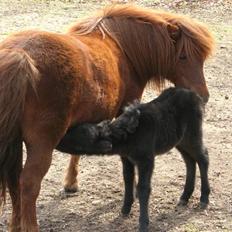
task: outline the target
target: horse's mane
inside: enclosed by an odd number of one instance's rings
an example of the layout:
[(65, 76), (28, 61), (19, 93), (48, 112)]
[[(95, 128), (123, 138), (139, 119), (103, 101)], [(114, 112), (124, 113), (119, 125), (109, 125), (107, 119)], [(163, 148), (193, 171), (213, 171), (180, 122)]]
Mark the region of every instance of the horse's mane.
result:
[[(168, 74), (167, 72), (173, 66), (180, 55), (183, 48), (188, 58), (197, 55), (205, 60), (211, 53), (213, 46), (213, 39), (211, 35), (208, 31), (205, 26), (186, 17), (180, 15), (146, 9), (129, 5), (116, 5), (106, 8), (95, 16), (84, 20), (74, 25), (70, 28), (69, 32), (74, 32), (80, 35), (85, 35), (99, 30), (102, 34), (103, 38), (107, 35), (112, 38), (126, 55), (141, 81), (146, 77), (151, 78), (152, 74), (155, 78), (153, 79), (158, 87), (162, 86)], [(168, 30), (168, 26), (178, 28), (180, 29), (180, 35), (176, 43), (170, 36)]]
[(186, 55), (190, 58), (195, 54), (204, 59), (204, 60), (208, 58), (212, 53), (214, 48), (214, 40), (212, 35), (204, 24), (183, 15), (176, 14), (164, 12), (158, 12), (157, 10), (156, 14), (159, 15), (168, 22), (174, 25), (176, 25), (180, 28), (182, 35), (179, 41), (179, 52), (181, 52), (181, 49), (184, 48)]

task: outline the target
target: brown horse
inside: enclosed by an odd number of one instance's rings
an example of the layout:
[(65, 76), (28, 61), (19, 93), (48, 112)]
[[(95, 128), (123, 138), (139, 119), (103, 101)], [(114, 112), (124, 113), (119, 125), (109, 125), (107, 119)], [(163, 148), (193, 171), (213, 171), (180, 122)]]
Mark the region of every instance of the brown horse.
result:
[[(154, 83), (155, 86), (162, 87), (166, 79), (176, 85), (191, 89), (199, 93), (207, 102), (209, 95), (203, 73), (203, 65), (206, 58), (210, 55), (213, 45), (212, 37), (206, 28), (200, 24), (182, 16), (154, 11), (130, 6), (114, 6), (105, 10), (96, 16), (80, 22), (75, 25), (65, 34), (61, 34), (39, 31), (25, 31), (10, 36), (0, 44), (0, 126), (1, 130), (0, 139), (0, 170), (1, 200), (5, 200), (6, 187), (8, 187), (12, 202), (13, 208), (10, 231), (39, 232), (36, 216), (36, 200), (39, 194), (42, 179), (50, 167), (53, 150), (69, 127), (79, 122), (97, 122), (101, 120), (114, 117), (127, 102), (140, 98), (147, 83)], [(72, 158), (69, 166), (65, 185), (66, 189), (74, 189), (78, 186), (76, 179), (78, 158)], [(24, 167), (22, 167), (22, 141), (24, 141), (27, 149), (27, 158)]]

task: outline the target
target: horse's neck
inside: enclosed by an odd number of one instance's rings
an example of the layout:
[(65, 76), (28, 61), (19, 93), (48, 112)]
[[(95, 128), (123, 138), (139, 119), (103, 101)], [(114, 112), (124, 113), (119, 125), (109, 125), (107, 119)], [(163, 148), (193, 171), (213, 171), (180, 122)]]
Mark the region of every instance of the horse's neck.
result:
[[(93, 62), (95, 66), (101, 67), (103, 60), (107, 60), (105, 69), (117, 69), (119, 73), (119, 77), (122, 83), (124, 89), (122, 94), (124, 95), (121, 105), (125, 105), (129, 102), (133, 102), (136, 99), (140, 99), (142, 95), (144, 88), (151, 78), (151, 76), (143, 75), (143, 78), (140, 78), (139, 74), (127, 56), (122, 50), (116, 42), (111, 37), (106, 34), (104, 36), (98, 31), (96, 31), (86, 35), (79, 35), (73, 34), (75, 38), (81, 41), (87, 48), (91, 58), (91, 62)], [(112, 78), (110, 75), (108, 78)]]
[[(106, 34), (102, 34), (102, 33), (98, 31), (95, 31), (91, 33), (86, 35), (76, 35), (76, 38), (85, 44), (88, 48), (91, 54), (97, 54), (95, 55), (99, 57), (100, 52), (103, 59), (105, 55), (106, 56), (113, 58), (115, 60), (115, 64), (117, 63), (119, 69), (120, 75), (123, 79), (123, 81), (126, 81), (130, 86), (131, 84), (131, 79), (133, 83), (137, 81), (140, 87), (144, 88), (147, 83), (151, 78), (151, 75), (144, 75), (142, 80), (139, 80), (139, 74), (133, 64), (125, 53), (120, 47), (120, 45), (118, 45), (116, 41)], [(132, 88), (137, 87), (132, 84)], [(110, 65), (110, 59), (108, 64)], [(93, 60), (93, 62), (97, 62), (95, 61)]]

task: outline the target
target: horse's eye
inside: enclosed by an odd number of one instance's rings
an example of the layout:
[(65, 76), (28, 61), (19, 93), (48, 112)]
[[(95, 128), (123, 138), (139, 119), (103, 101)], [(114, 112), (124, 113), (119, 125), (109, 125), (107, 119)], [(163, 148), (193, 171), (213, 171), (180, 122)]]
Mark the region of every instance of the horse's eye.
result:
[(187, 56), (185, 55), (180, 55), (179, 59), (182, 60), (187, 60)]

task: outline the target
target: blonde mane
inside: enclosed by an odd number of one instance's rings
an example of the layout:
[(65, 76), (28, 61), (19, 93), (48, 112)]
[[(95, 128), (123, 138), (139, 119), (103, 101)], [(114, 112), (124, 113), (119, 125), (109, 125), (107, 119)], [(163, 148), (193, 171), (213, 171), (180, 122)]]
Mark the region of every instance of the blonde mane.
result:
[[(186, 56), (190, 58), (195, 55), (204, 60), (212, 53), (214, 43), (213, 38), (205, 26), (198, 22), (192, 20), (185, 16), (142, 8), (129, 5), (115, 5), (106, 8), (93, 17), (84, 20), (76, 24), (70, 28), (69, 32), (74, 32), (80, 35), (87, 35), (97, 30), (102, 33), (103, 38), (107, 35), (111, 37), (118, 45), (128, 58), (138, 77), (142, 81), (145, 77), (149, 78), (154, 77), (153, 80), (158, 87), (162, 86), (168, 74), (167, 71), (174, 67), (175, 63), (182, 51), (185, 51)], [(179, 29), (180, 33), (179, 38), (175, 41), (171, 36), (167, 27), (175, 27)]]

